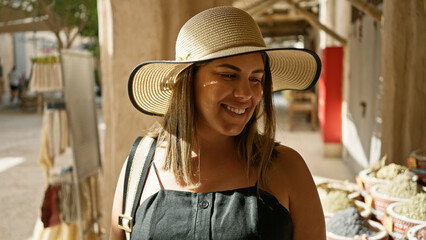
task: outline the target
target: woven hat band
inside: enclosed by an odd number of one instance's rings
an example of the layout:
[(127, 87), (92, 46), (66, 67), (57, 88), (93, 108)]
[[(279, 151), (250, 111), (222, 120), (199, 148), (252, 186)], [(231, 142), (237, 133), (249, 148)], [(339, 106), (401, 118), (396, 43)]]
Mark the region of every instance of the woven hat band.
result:
[(234, 9), (227, 7), (219, 7), (214, 9), (210, 9), (196, 15), (185, 23), (179, 33), (176, 43), (176, 61), (194, 61), (199, 60), (207, 56), (221, 51), (227, 49), (243, 47), (266, 47), (258, 26), (252, 17), (247, 13), (239, 9)]

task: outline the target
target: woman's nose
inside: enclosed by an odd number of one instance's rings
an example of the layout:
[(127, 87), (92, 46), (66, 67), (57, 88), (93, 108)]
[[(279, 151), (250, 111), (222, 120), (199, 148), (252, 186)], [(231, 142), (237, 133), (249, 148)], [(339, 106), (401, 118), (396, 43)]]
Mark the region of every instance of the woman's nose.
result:
[(250, 85), (250, 81), (247, 79), (240, 79), (237, 83), (235, 88), (234, 91), (234, 96), (240, 99), (245, 100), (249, 100), (252, 96), (252, 90)]

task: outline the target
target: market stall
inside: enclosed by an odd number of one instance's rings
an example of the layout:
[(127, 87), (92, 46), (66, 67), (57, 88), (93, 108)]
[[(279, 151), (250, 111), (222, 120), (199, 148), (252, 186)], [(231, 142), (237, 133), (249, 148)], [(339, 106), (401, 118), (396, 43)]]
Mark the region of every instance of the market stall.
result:
[[(48, 65), (37, 65), (32, 82), (32, 88), (42, 91), (47, 90), (58, 90), (63, 89), (62, 95), (59, 99), (44, 104), (40, 163), (45, 169), (47, 184), (44, 200), (41, 209), (41, 219), (36, 225), (33, 236), (34, 239), (99, 239), (101, 234), (100, 225), (101, 211), (99, 201), (99, 178), (101, 167), (96, 111), (94, 96), (94, 88), (93, 61), (90, 53), (81, 51), (69, 50), (62, 50), (60, 60)], [(72, 160), (67, 168), (62, 166), (60, 170), (57, 169), (59, 164), (55, 162), (55, 158), (64, 152), (69, 146), (72, 151)], [(43, 76), (47, 72), (53, 72), (60, 73), (61, 82), (45, 81)]]

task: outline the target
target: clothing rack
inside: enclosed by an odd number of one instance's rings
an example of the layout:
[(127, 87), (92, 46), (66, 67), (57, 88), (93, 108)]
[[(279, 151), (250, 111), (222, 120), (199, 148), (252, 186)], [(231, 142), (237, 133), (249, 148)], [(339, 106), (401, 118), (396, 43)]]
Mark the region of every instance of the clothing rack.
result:
[[(66, 112), (67, 126), (70, 137), (70, 145), (72, 152), (72, 166), (61, 170), (61, 172), (72, 172), (72, 187), (75, 199), (78, 229), (78, 233), (80, 240), (91, 239), (100, 235), (100, 224), (101, 212), (98, 208), (99, 204), (98, 192), (99, 188), (97, 179), (101, 170), (101, 166), (95, 103), (94, 98), (93, 86), (94, 82), (93, 69), (92, 57), (90, 53), (79, 50), (63, 50), (61, 53), (61, 80), (63, 87), (60, 98), (53, 98), (43, 104), (46, 110), (62, 110)], [(73, 239), (78, 236), (68, 237)]]

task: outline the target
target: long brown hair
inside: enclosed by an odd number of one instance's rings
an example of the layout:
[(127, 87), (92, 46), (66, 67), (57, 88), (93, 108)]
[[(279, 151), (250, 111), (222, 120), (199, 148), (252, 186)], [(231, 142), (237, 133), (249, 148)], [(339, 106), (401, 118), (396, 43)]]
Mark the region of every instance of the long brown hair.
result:
[[(167, 113), (163, 116), (163, 122), (160, 127), (156, 129), (156, 136), (158, 133), (158, 144), (164, 141), (167, 142), (166, 155), (164, 168), (167, 170), (172, 170), (177, 180), (180, 176), (187, 185), (197, 185), (199, 180), (196, 176), (197, 170), (191, 162), (192, 152), (192, 148), (195, 137), (195, 119), (196, 112), (195, 103), (194, 86), (195, 74), (199, 67), (207, 63), (201, 62), (190, 66), (182, 71), (174, 81), (172, 88), (172, 95)], [(275, 134), (275, 114), (272, 102), (272, 81), (267, 54), (261, 52), (265, 65), (265, 72), (263, 84), (263, 95), (262, 100), (256, 108), (253, 115), (241, 133), (235, 137), (235, 142), (239, 157), (245, 161), (248, 175), (251, 167), (255, 166), (258, 170), (258, 184), (261, 186), (266, 184), (266, 172), (269, 167), (273, 157), (274, 142)], [(259, 121), (263, 123), (259, 129), (258, 125)]]

